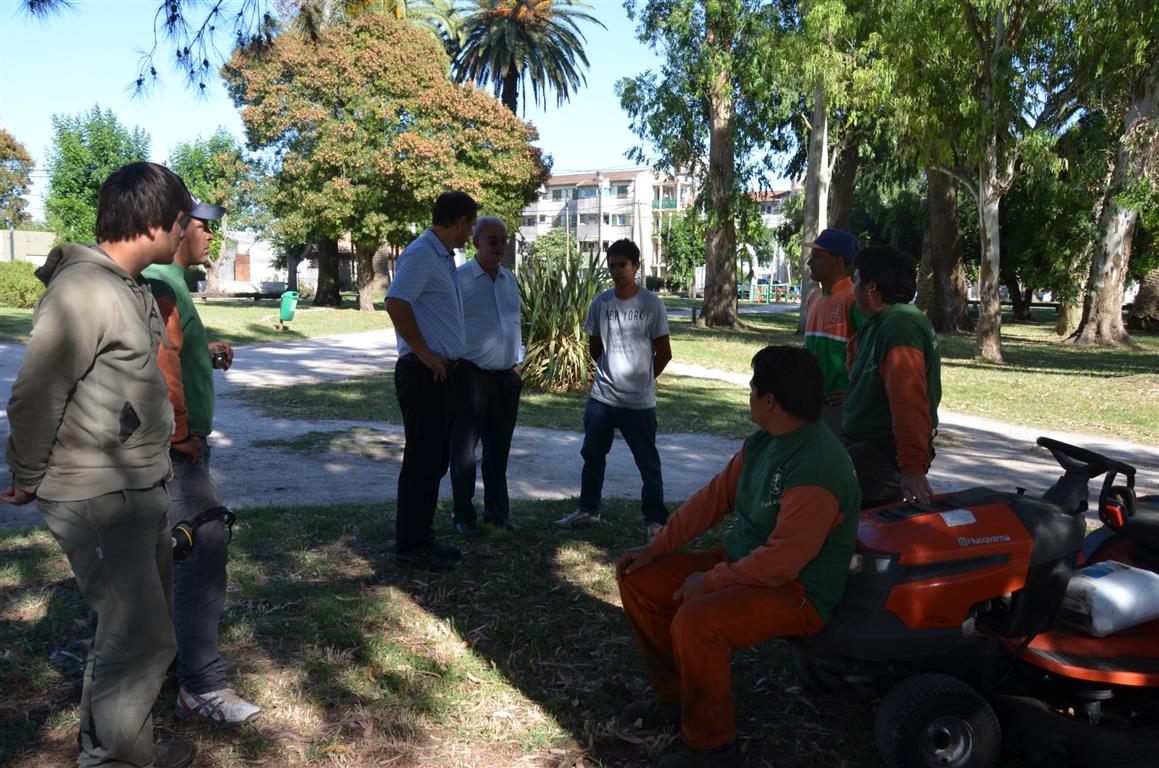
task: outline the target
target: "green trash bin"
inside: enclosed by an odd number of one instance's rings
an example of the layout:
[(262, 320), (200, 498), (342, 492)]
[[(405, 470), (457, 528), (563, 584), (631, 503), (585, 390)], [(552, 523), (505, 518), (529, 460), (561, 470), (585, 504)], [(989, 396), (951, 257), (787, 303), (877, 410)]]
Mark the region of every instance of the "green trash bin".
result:
[(284, 323), (293, 320), (294, 314), (299, 297), (299, 292), (295, 291), (287, 291), (281, 294), (280, 321)]

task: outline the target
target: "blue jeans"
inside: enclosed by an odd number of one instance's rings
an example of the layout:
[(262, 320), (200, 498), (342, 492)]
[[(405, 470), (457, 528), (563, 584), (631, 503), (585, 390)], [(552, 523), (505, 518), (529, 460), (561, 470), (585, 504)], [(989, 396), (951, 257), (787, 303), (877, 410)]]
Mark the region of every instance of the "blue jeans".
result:
[(580, 508), (592, 514), (599, 514), (606, 466), (606, 458), (614, 440), (614, 431), (618, 428), (631, 451), (643, 483), (641, 498), (643, 515), (647, 522), (667, 523), (668, 513), (663, 500), (663, 485), (660, 459), (656, 446), (657, 423), (655, 409), (631, 409), (611, 406), (590, 398), (586, 402), (583, 420), (585, 434), (581, 454), (584, 460), (581, 478)]

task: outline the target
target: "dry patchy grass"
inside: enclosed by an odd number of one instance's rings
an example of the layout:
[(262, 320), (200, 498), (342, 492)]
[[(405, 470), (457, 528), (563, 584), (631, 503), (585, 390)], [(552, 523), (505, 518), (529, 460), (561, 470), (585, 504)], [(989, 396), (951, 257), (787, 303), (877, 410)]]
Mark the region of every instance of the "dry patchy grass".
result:
[[(640, 733), (616, 718), (625, 703), (646, 694), (646, 680), (618, 599), (610, 563), (620, 551), (639, 542), (638, 511), (633, 503), (609, 504), (603, 524), (576, 532), (557, 532), (550, 523), (572, 503), (517, 504), (512, 516), (524, 526), (513, 534), (499, 533), (468, 545), (463, 567), (446, 576), (398, 572), (387, 557), (393, 533), (381, 508), (358, 506), (243, 510), (231, 552), (231, 590), (222, 632), (222, 648), (234, 668), (236, 688), (263, 707), (261, 717), (237, 730), (214, 729), (174, 717), (175, 683), (167, 682), (154, 709), (158, 738), (179, 736), (198, 742), (201, 766), (618, 766), (643, 768), (673, 745), (675, 733)], [(7, 654), (0, 664), (0, 743), (18, 767), (68, 764), (74, 759), (79, 672), (87, 630), (83, 607), (65, 561), (47, 531), (34, 529), (0, 534), (5, 557), (0, 572), (0, 653)], [(870, 713), (843, 696), (802, 695), (784, 645), (771, 643), (735, 654), (734, 681), (743, 743), (751, 766), (851, 766), (872, 764)]]

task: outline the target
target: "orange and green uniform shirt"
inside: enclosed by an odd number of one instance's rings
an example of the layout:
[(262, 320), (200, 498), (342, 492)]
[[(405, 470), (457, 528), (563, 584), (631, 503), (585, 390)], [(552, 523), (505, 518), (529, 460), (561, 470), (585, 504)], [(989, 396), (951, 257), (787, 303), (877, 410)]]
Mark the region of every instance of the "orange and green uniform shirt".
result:
[(158, 363), (168, 383), (170, 399), (175, 411), (176, 429), (171, 439), (175, 443), (188, 439), (191, 433), (203, 438), (212, 434), (215, 398), (212, 359), (208, 349), (208, 336), (184, 279), (184, 270), (177, 262), (166, 265), (150, 265), (141, 273), (148, 281), (166, 325), (169, 346), (158, 351)]
[(932, 458), (930, 450), (941, 395), (939, 354), (937, 337), (928, 319), (912, 304), (893, 304), (885, 307), (867, 320), (856, 337), (856, 349), (851, 363), (850, 382), (845, 394), (842, 413), (842, 432), (848, 440), (869, 442), (879, 448), (888, 458), (895, 458), (901, 474), (921, 474), (927, 470)]
[(829, 292), (819, 287), (809, 295), (806, 308), (805, 347), (818, 361), (824, 378), (824, 392), (826, 396), (847, 390), (849, 379), (847, 364), (847, 346), (866, 319), (855, 306), (851, 278), (845, 277), (835, 283)]
[(774, 588), (790, 583), (799, 583), (814, 608), (826, 622), (842, 597), (856, 538), (861, 495), (854, 470), (842, 442), (819, 420), (777, 437), (763, 430), (754, 432), (722, 471), (678, 510), (647, 548), (657, 556), (671, 552), (722, 521), (731, 511), (737, 514), (725, 541), (726, 559), (705, 574), (703, 584), (709, 593), (738, 584)]

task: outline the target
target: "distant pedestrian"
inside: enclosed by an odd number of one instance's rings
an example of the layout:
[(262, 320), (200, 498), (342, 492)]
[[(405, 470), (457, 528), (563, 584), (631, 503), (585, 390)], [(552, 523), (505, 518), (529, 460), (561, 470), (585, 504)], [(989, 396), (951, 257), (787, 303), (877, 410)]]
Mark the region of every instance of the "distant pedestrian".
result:
[(608, 267), (615, 286), (596, 297), (589, 310), (582, 330), (589, 335), (589, 349), (598, 366), (583, 416), (585, 436), (581, 452), (583, 459), (579, 507), (556, 522), (563, 527), (599, 521), (607, 457), (617, 428), (629, 446), (642, 479), (642, 504), (646, 539), (650, 541), (666, 522), (668, 513), (664, 504), (661, 462), (656, 446), (656, 379), (672, 359), (667, 312), (660, 299), (636, 282), (640, 264), (640, 250), (631, 240), (623, 239), (612, 243), (607, 252)]
[(169, 446), (174, 427), (173, 412), (156, 355), (166, 332), (158, 308), (140, 273), (148, 264), (170, 264), (182, 239), (193, 201), (180, 178), (162, 166), (145, 162), (126, 165), (111, 174), (100, 189), (96, 223), (97, 247), (66, 243), (54, 249), (36, 275), (47, 285), (35, 313), (33, 331), (7, 407), (11, 430), (6, 455), (13, 483), (0, 494), (0, 501), (19, 505), (37, 498), (43, 519), (67, 556), (94, 623), (79, 708), (79, 766), (145, 766), (177, 768), (191, 764), (196, 748), (186, 741), (153, 742), (152, 708), (176, 649), (171, 600), (173, 558), (165, 482), (170, 474)]
[(225, 208), (194, 200), (184, 237), (171, 264), (150, 266), (143, 270), (166, 324), (170, 344), (157, 355), (167, 381), (176, 421), (170, 449), (174, 475), (166, 486), (170, 497), (169, 525), (190, 525), (195, 541), (185, 558), (174, 564), (174, 618), (178, 645), (177, 670), (179, 689), (176, 706), (178, 716), (200, 718), (216, 724), (237, 725), (256, 715), (261, 709), (237, 695), (228, 682), (228, 665), (219, 653), (218, 634), (227, 592), (227, 545), (225, 517), (233, 515), (223, 505), (210, 471), (211, 457), (209, 437), (213, 430), (215, 396), (214, 369), (229, 370), (233, 361), (233, 350), (227, 342), (210, 342), (185, 280), (186, 270), (208, 263), (212, 235), (208, 223), (224, 216)]
[(449, 458), (449, 435), (453, 405), (451, 374), (465, 351), (465, 338), (462, 303), (452, 251), (466, 244), (477, 217), (477, 203), (466, 193), (452, 191), (441, 194), (432, 208), (432, 225), (402, 251), (385, 303), (397, 335), (399, 356), (394, 373), (394, 382), (404, 424), (405, 450), (398, 482), (396, 521), (396, 564), (444, 572), (455, 568), (462, 555), (457, 548), (439, 543), (433, 536), (432, 528), (441, 479), (447, 470)]
[(824, 378), (824, 402), (821, 419), (837, 436), (841, 436), (841, 406), (848, 383), (848, 344), (866, 318), (856, 309), (850, 273), (852, 263), (860, 248), (856, 236), (842, 230), (827, 228), (813, 242), (805, 244), (811, 251), (808, 261), (811, 277), (820, 284), (808, 297), (806, 304), (805, 348), (817, 358)]
[(466, 340), (460, 364), (454, 372), (455, 412), (451, 435), (451, 473), (454, 502), (453, 525), (460, 534), (471, 537), (481, 536), (473, 499), (476, 481), (475, 448), (482, 441), (482, 474), (484, 489), (483, 522), (502, 529), (512, 528), (506, 472), (512, 437), (516, 423), (522, 383), (520, 364), (522, 356), (520, 300), (515, 278), (501, 263), (507, 248), (507, 229), (499, 218), (488, 216), (479, 218), (474, 228), (475, 257), (456, 271), (462, 297)]
[(861, 485), (862, 501), (864, 508), (899, 501), (929, 501), (932, 491), (926, 476), (934, 455), (933, 442), (938, 422), (937, 411), (941, 396), (940, 359), (937, 337), (928, 318), (911, 302), (916, 292), (916, 264), (912, 257), (896, 249), (885, 246), (865, 248), (854, 260), (854, 294), (858, 308), (868, 319), (857, 334), (848, 390), (843, 403), (843, 433)]

